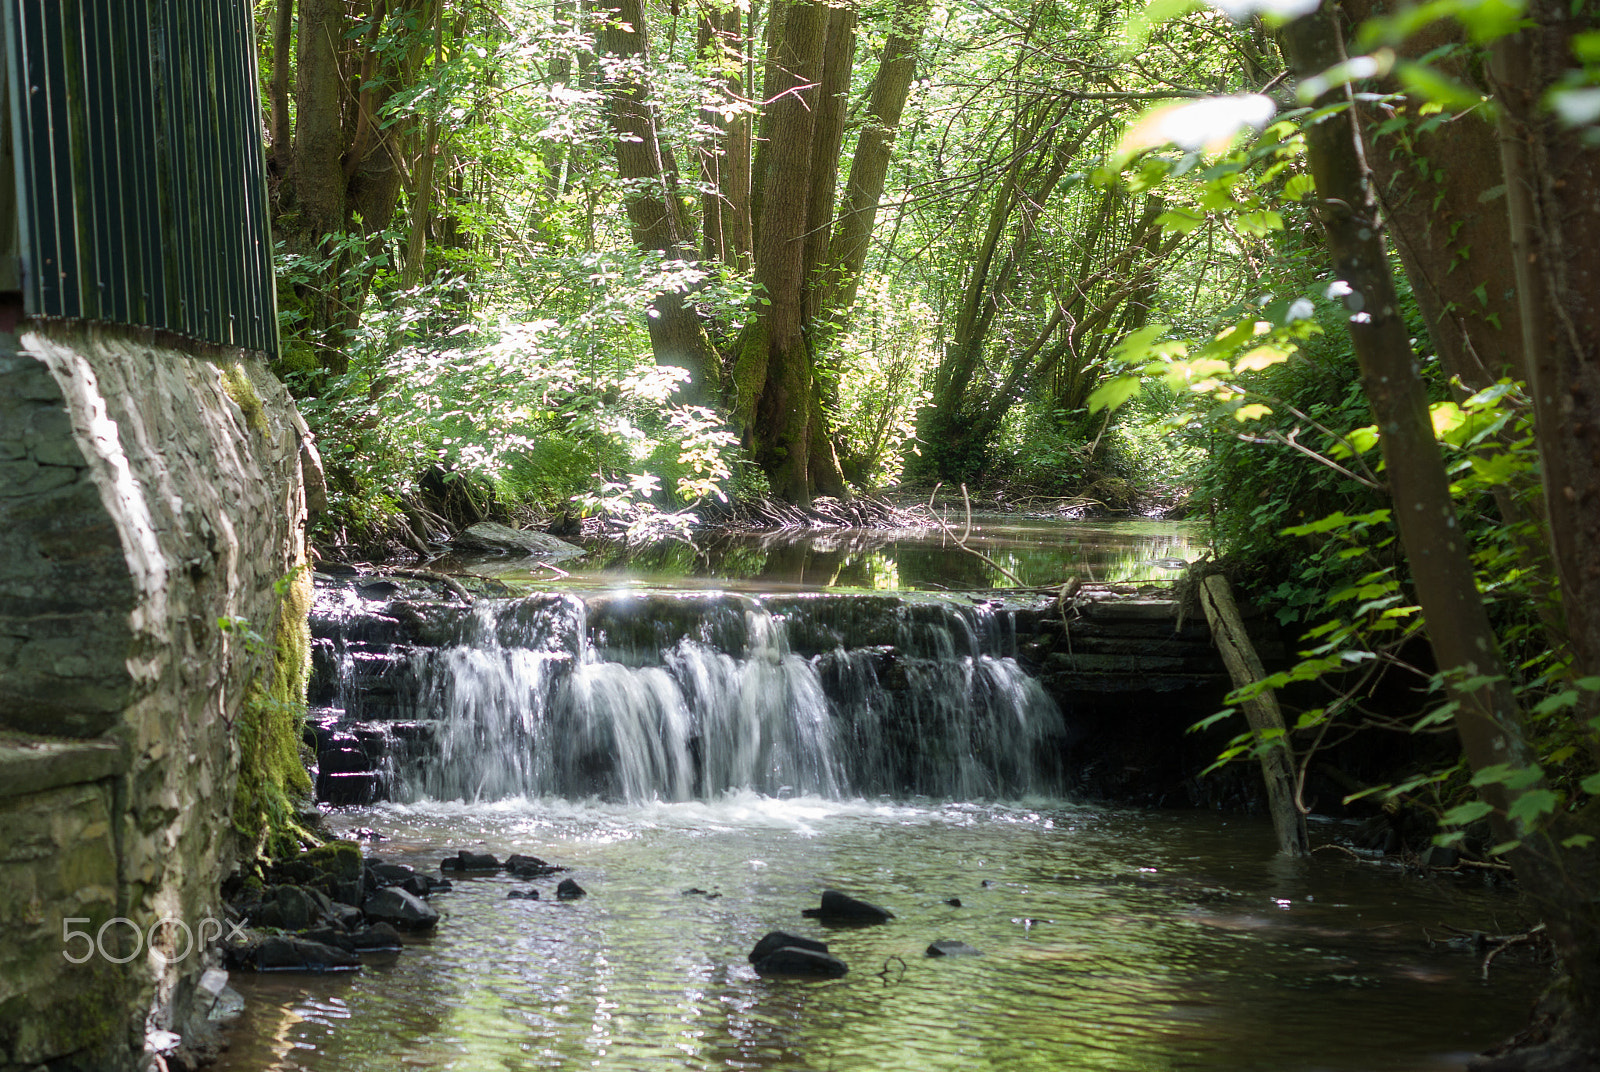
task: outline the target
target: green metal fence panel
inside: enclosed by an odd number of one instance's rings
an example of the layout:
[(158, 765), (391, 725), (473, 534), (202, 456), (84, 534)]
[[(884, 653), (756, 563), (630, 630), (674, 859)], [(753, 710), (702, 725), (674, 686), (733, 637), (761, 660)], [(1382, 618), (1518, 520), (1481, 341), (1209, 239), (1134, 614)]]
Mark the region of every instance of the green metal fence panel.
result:
[(27, 315), (147, 326), (194, 339), (276, 355), (278, 348), (275, 290), (251, 4), (246, 0), (2, 0), (15, 158), (22, 288)]

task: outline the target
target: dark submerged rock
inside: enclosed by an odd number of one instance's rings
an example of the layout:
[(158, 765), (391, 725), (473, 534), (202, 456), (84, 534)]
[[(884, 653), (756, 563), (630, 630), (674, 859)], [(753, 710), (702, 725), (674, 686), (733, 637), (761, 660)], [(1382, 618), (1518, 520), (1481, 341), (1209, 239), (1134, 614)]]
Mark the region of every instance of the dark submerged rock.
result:
[(274, 883), (294, 885), (317, 890), (332, 900), (351, 904), (360, 902), (363, 891), (363, 861), (359, 845), (353, 841), (333, 841), (276, 864), (268, 872), (268, 879)]
[(763, 975), (785, 975), (830, 978), (842, 977), (849, 970), (845, 962), (825, 952), (793, 946), (784, 946), (774, 950), (753, 964), (756, 970)]
[(569, 869), (555, 865), (537, 857), (520, 854), (513, 854), (505, 860), (504, 869), (516, 877), (532, 879), (564, 872)]
[(367, 872), (374, 880), (375, 888), (381, 888), (403, 884), (415, 875), (415, 869), (405, 864), (375, 863), (368, 863)]
[(538, 889), (521, 890), (514, 889), (508, 892), (507, 897), (508, 900), (537, 900), (541, 898)]
[(333, 917), (331, 901), (319, 891), (292, 885), (280, 885), (266, 888), (259, 902), (246, 912), (251, 926), (293, 931), (305, 930)]
[(746, 958), (753, 964), (781, 948), (790, 947), (824, 953), (828, 952), (828, 943), (780, 931), (770, 931), (758, 942)]
[(301, 971), (320, 972), (357, 970), (360, 965), (359, 957), (353, 953), (336, 947), (304, 939), (273, 936), (266, 938), (255, 944), (242, 964), (253, 967), (258, 971)]
[(950, 906), (959, 908), (962, 907), (962, 900), (958, 897), (953, 897), (946, 900), (944, 903)]
[(437, 925), (440, 917), (438, 912), (418, 897), (402, 889), (392, 887), (375, 892), (363, 903), (363, 911), (369, 920), (388, 923), (399, 929), (416, 931), (430, 929)]
[(835, 890), (823, 891), (820, 908), (803, 910), (802, 915), (819, 920), (824, 923), (854, 925), (867, 925), (884, 923), (895, 918), (893, 913), (876, 905), (854, 898)]
[(350, 942), (353, 948), (360, 952), (380, 952), (399, 951), (403, 945), (400, 933), (391, 924), (379, 922), (363, 928), (351, 935)]
[(941, 939), (935, 941), (928, 946), (924, 954), (929, 957), (944, 957), (979, 956), (983, 955), (982, 951), (959, 940)]
[(556, 890), (556, 895), (559, 900), (573, 900), (585, 897), (587, 891), (573, 880), (569, 878), (561, 881)]

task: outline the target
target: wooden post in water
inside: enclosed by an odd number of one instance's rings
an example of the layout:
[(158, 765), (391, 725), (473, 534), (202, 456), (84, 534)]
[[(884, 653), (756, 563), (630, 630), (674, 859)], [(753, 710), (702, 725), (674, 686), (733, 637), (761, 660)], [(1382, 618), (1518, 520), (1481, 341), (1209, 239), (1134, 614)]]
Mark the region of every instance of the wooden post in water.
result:
[[(1281, 853), (1292, 856), (1305, 856), (1309, 851), (1306, 821), (1296, 802), (1295, 781), (1292, 758), (1287, 745), (1282, 715), (1274, 696), (1269, 692), (1241, 703), (1249, 725), (1259, 739), (1270, 730), (1273, 737), (1257, 748)], [(1265, 678), (1264, 668), (1248, 637), (1226, 578), (1219, 573), (1204, 578), (1199, 587), (1200, 600), (1216, 645), (1237, 690)]]

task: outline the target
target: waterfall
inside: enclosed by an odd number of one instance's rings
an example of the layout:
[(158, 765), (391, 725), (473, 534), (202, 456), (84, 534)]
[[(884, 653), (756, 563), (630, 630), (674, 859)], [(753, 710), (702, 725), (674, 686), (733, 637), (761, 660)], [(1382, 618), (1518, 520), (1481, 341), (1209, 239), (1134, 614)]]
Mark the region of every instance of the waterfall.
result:
[(870, 796), (994, 799), (1057, 792), (1062, 718), (1054, 703), (1016, 661), (1011, 615), (953, 600), (833, 594), (747, 596), (721, 593), (544, 594), (511, 600), (483, 600), (468, 608), (398, 602), (368, 606), (348, 589), (321, 595), (316, 626), (325, 732), (375, 743), (378, 793), (392, 798), (489, 800), (518, 795), (678, 802), (745, 788), (769, 795)]

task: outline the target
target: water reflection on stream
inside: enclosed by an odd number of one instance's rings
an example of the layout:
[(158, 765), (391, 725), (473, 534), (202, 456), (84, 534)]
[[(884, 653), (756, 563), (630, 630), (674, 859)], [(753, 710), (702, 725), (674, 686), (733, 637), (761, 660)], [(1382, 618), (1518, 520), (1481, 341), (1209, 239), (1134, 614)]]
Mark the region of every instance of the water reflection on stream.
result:
[[(544, 901), (505, 900), (507, 891), (529, 884), (498, 876), (463, 879), (434, 902), (447, 917), (435, 935), (352, 976), (234, 977), (250, 1006), (220, 1067), (231, 1070), (557, 1069), (1012, 1070), (1405, 1070), (1462, 1068), (1466, 1057), (1518, 1027), (1543, 969), (1501, 957), (1490, 986), (1479, 984), (1476, 956), (1427, 946), (1442, 924), (1502, 931), (1521, 922), (1510, 896), (1469, 879), (1414, 879), (1324, 852), (1308, 865), (1273, 862), (1271, 830), (1262, 822), (1202, 814), (1144, 813), (1040, 802), (1024, 805), (783, 801), (738, 794), (714, 803), (614, 806), (553, 801), (383, 806), (339, 814), (340, 827), (372, 826), (390, 837), (373, 848), (385, 858), (433, 868), (449, 848), (529, 853), (571, 865), (588, 898), (556, 904), (553, 879), (538, 881)], [(758, 978), (744, 958), (756, 939), (773, 927), (824, 937), (852, 969), (845, 979), (823, 983)], [(862, 894), (898, 913), (888, 926), (827, 932), (799, 915), (828, 886)], [(986, 956), (930, 960), (922, 951), (937, 938), (963, 939)]]
[[(793, 588), (963, 590), (1002, 587), (1015, 583), (992, 564), (961, 550), (954, 538), (937, 528), (896, 530), (785, 531), (697, 536), (693, 544), (677, 540), (632, 547), (619, 540), (587, 541), (585, 556), (558, 563), (572, 577), (552, 582), (552, 573), (539, 569), (519, 571), (512, 561), (473, 560), (471, 569), (547, 587), (553, 584), (603, 585), (650, 584), (769, 591)], [(1073, 573), (1090, 582), (1170, 580), (1181, 574), (1183, 560), (1195, 558), (1204, 543), (1198, 526), (1190, 523), (1125, 521), (1067, 522), (975, 514), (969, 531), (959, 514), (951, 516), (953, 532), (1029, 585), (1059, 583)]]

